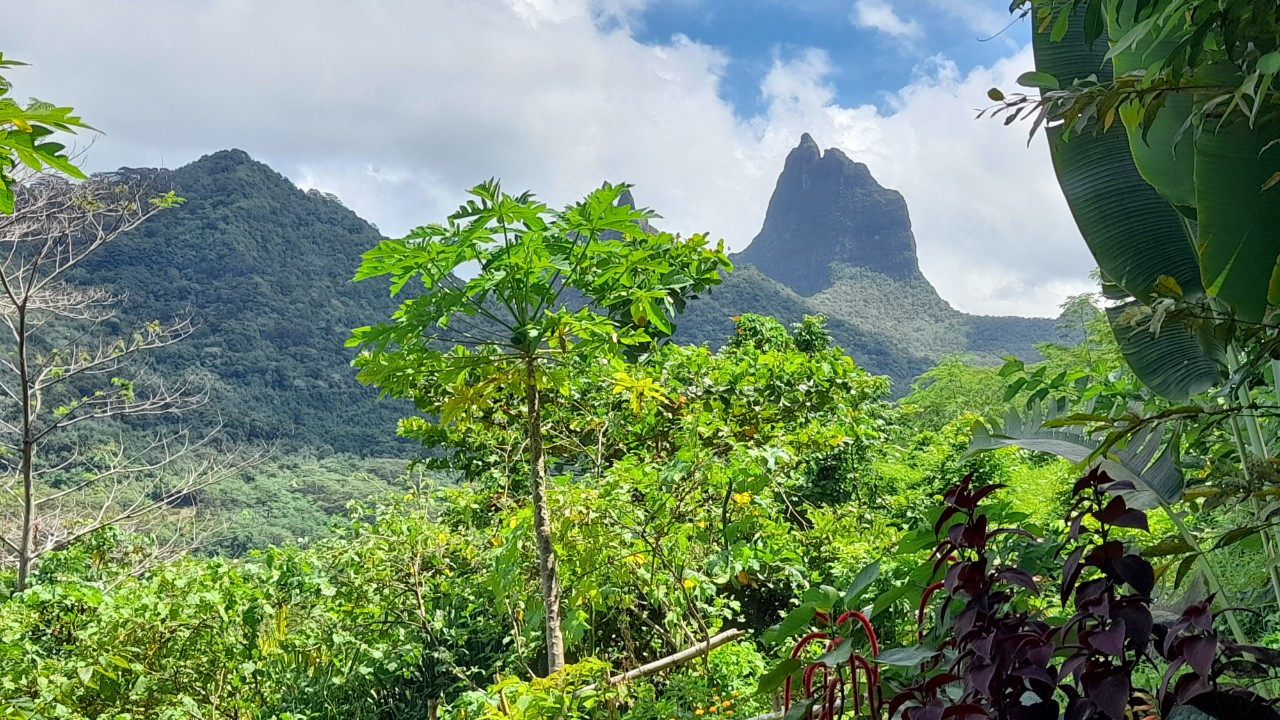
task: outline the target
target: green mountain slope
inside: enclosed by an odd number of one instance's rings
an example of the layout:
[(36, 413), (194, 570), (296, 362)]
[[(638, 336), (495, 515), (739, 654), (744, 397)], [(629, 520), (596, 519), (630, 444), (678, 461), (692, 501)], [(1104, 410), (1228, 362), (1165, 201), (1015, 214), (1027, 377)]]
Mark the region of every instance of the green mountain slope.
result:
[(407, 411), (403, 404), (376, 400), (376, 392), (357, 383), (350, 362), (353, 353), (342, 346), (351, 329), (387, 315), (394, 306), (382, 285), (349, 282), (362, 252), (380, 240), (380, 233), (334, 199), (315, 192), (308, 193), (239, 150), (217, 152), (175, 171), (131, 171), (151, 176), (158, 187), (173, 187), (187, 202), (161, 214), (91, 258), (78, 280), (127, 293), (126, 324), (192, 311), (202, 326), (193, 336), (155, 356), (157, 366), (163, 373), (195, 375), (212, 384), (211, 400), (197, 419), (207, 423), (219, 418), (231, 439), (275, 442), (286, 448), (303, 446), (369, 456), (405, 453), (409, 449), (394, 437), (395, 421)]

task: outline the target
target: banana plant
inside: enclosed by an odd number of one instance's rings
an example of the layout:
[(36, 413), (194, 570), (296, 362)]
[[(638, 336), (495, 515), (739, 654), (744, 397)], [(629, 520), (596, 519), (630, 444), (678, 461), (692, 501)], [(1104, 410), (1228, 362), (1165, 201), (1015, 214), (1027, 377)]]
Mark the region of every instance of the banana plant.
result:
[(1221, 384), (1229, 374), (1229, 346), (1242, 327), (1258, 328), (1280, 302), (1280, 95), (1273, 81), (1280, 70), (1280, 33), (1275, 2), (1258, 1), (1223, 4), (1204, 0), (1033, 0), (1035, 71), (1024, 74), (1019, 83), (1039, 90), (1035, 95), (992, 93), (1010, 122), (1025, 113), (1036, 118), (1032, 133), (1045, 126), (1055, 172), (1082, 235), (1097, 262), (1109, 296), (1123, 304), (1110, 315), (1128, 362), (1151, 390), (1176, 401)]
[[(1274, 322), (1280, 299), (1280, 96), (1272, 82), (1280, 71), (1280, 17), (1275, 0), (1251, 0), (1226, 4), (1204, 0), (1031, 0), (1035, 70), (1019, 79), (1022, 84), (1039, 90), (1038, 96), (992, 94), (1013, 121), (1024, 113), (1037, 116), (1032, 132), (1044, 125), (1055, 172), (1079, 230), (1099, 266), (1107, 297), (1115, 302), (1107, 316), (1126, 362), (1145, 385), (1161, 396), (1177, 402), (1219, 388), (1199, 401), (1236, 410), (1231, 426), (1243, 466), (1246, 455), (1269, 458), (1275, 439), (1264, 432), (1250, 383), (1266, 376), (1267, 353), (1273, 357), (1280, 329)], [(1280, 605), (1280, 574), (1274, 571), (1280, 540), (1263, 531), (1275, 594)], [(1269, 361), (1272, 389), (1280, 391), (1280, 362)]]

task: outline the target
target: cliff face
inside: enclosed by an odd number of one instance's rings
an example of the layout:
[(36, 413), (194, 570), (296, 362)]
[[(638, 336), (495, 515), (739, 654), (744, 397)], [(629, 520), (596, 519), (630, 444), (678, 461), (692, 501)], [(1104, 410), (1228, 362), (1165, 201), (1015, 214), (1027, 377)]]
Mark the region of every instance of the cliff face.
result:
[(897, 280), (927, 283), (920, 271), (906, 203), (899, 192), (881, 187), (864, 164), (854, 162), (837, 148), (823, 152), (807, 132), (788, 156), (771, 199), (763, 226), (748, 248), (734, 257), (736, 261), (750, 264), (806, 297), (830, 287), (833, 281), (832, 263), (864, 268)]

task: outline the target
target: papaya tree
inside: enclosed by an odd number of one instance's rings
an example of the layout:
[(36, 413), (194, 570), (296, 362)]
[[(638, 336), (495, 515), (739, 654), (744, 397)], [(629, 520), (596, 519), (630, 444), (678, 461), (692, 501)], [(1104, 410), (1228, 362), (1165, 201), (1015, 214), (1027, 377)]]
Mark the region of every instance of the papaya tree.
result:
[[(65, 146), (48, 138), (56, 132), (73, 132), (77, 129), (90, 129), (69, 107), (60, 107), (33, 99), (24, 105), (9, 97), (12, 85), (0, 74), (0, 214), (11, 214), (14, 209), (14, 173), (20, 166), (35, 172), (50, 168), (70, 177), (84, 180), (85, 176), (68, 158)], [(0, 71), (24, 65), (16, 60), (7, 59), (0, 52)]]
[(348, 344), (362, 349), (356, 363), (359, 380), (379, 387), (385, 395), (410, 399), (431, 423), (485, 431), (486, 410), (497, 404), (523, 407), (523, 434), (544, 615), (548, 672), (562, 668), (565, 654), (560, 615), (560, 592), (547, 491), (548, 459), (543, 437), (543, 406), (576, 362), (637, 357), (674, 332), (674, 318), (696, 294), (719, 283), (721, 272), (731, 267), (721, 243), (712, 247), (702, 233), (685, 238), (648, 228), (651, 212), (634, 209), (624, 197), (629, 186), (609, 184), (556, 212), (527, 193), (512, 197), (493, 179), (470, 190), (471, 199), (443, 222), (419, 227), (403, 238), (386, 240), (365, 254), (355, 279), (389, 276), (392, 295), (398, 295), (414, 280), (422, 290), (405, 299), (387, 322), (354, 330)]

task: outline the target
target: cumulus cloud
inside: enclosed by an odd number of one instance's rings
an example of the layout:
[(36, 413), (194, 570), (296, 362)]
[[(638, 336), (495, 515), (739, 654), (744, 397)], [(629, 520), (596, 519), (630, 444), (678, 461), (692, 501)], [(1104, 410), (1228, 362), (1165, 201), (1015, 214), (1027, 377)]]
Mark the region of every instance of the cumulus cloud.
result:
[[(658, 45), (638, 42), (628, 28), (643, 0), (299, 0), (225, 0), (158, 4), (144, 0), (47, 0), (8, 8), (0, 34), (0, 48), (34, 66), (9, 73), (19, 93), (72, 104), (106, 134), (92, 148), (92, 166), (181, 165), (216, 149), (240, 147), (302, 185), (336, 193), (350, 207), (391, 235), (442, 217), (463, 198), (463, 188), (496, 175), (511, 189), (533, 189), (553, 204), (573, 200), (604, 180), (636, 182), (638, 200), (664, 214), (663, 226), (681, 232), (709, 231), (741, 250), (758, 230), (782, 160), (803, 131), (867, 164), (884, 185), (904, 192), (914, 220), (923, 270), (950, 302), (968, 312), (1052, 314), (1066, 292), (1087, 288), (1088, 257), (1066, 212), (1040, 142), (1026, 150), (1024, 132), (972, 119), (990, 85), (1006, 86), (1031, 63), (1025, 49), (990, 67), (962, 72), (943, 58), (920, 67), (915, 80), (878, 107), (841, 107), (829, 82), (833, 69), (825, 53), (811, 49), (780, 55), (760, 84), (765, 110), (744, 119), (718, 93), (728, 58), (719, 50), (678, 36)], [(58, 26), (59, 41), (47, 41), (36, 28)]]
[(917, 40), (923, 37), (923, 29), (915, 20), (902, 18), (887, 0), (856, 0), (850, 19), (857, 27), (872, 29), (884, 33), (897, 40)]

